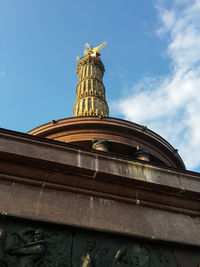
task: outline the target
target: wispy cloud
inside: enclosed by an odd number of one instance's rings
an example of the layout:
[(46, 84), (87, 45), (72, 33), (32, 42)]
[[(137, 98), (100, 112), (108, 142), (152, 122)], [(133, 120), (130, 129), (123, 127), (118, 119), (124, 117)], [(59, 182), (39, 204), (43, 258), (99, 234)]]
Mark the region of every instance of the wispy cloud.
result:
[(163, 40), (168, 40), (166, 52), (171, 59), (171, 71), (166, 77), (147, 77), (131, 89), (132, 94), (118, 101), (118, 108), (125, 118), (141, 124), (144, 124), (164, 137), (174, 146), (179, 149), (179, 152), (186, 164), (187, 168), (192, 169), (196, 169), (200, 168), (200, 129), (199, 125), (200, 121), (200, 19), (200, 0), (185, 1), (175, 0), (170, 8), (166, 8), (163, 4), (158, 4), (157, 8), (160, 24), (157, 35), (167, 37)]
[(0, 71), (0, 77), (4, 77), (6, 74), (6, 72), (4, 71)]

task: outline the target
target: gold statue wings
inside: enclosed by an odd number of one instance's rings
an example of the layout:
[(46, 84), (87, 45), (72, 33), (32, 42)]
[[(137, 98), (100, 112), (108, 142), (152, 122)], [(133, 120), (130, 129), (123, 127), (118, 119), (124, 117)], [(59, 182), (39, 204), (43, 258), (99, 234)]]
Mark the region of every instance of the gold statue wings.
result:
[(106, 42), (103, 42), (102, 44), (97, 47), (91, 48), (91, 47), (87, 42), (86, 45), (85, 44), (86, 48), (84, 52), (85, 57), (86, 55), (97, 56), (99, 55), (99, 51), (106, 45)]

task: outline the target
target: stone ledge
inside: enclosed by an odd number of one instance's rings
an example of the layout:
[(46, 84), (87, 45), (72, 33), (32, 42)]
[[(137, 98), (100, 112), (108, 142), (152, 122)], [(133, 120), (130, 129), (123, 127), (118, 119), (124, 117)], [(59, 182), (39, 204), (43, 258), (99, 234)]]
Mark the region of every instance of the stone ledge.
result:
[(107, 231), (114, 231), (124, 234), (139, 236), (151, 239), (161, 240), (199, 246), (199, 229), (200, 221), (199, 217), (200, 201), (199, 174), (183, 170), (179, 171), (172, 168), (163, 168), (155, 166), (113, 157), (106, 154), (87, 150), (81, 150), (69, 145), (54, 141), (14, 132), (2, 130), (0, 134), (0, 210), (2, 214), (39, 220), (44, 220), (64, 224), (73, 225)]

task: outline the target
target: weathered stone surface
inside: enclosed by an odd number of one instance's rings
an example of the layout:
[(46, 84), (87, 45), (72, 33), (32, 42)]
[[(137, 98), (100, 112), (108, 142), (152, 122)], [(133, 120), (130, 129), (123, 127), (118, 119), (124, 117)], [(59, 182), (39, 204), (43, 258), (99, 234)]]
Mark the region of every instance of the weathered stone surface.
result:
[(187, 171), (180, 171), (168, 168), (163, 168), (137, 162), (132, 162), (122, 158), (118, 158), (105, 154), (87, 150), (81, 150), (71, 146), (53, 141), (30, 136), (25, 134), (17, 134), (10, 131), (0, 131), (0, 154), (1, 158), (0, 167), (0, 213), (20, 217), (53, 222), (61, 224), (78, 226), (106, 231), (143, 237), (150, 239), (167, 241), (190, 245), (200, 245), (199, 206), (199, 174)]
[(187, 250), (180, 246), (167, 243), (163, 243), (141, 239), (134, 237), (129, 237), (93, 231), (84, 230), (80, 228), (70, 227), (36, 221), (24, 220), (13, 217), (0, 216), (0, 266), (15, 267), (17, 266), (22, 267), (28, 266), (29, 267), (75, 267), (79, 266), (86, 267), (131, 267), (135, 266), (146, 267), (150, 267), (154, 266), (159, 267), (196, 267), (200, 261), (200, 249), (187, 247)]

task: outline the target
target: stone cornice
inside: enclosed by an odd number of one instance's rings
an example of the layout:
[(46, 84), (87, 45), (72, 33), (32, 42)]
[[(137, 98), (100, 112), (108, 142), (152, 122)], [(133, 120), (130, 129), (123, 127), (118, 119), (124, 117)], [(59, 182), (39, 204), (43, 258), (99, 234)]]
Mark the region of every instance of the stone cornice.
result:
[(61, 142), (1, 129), (0, 134), (0, 198), (0, 213), (5, 215), (41, 220), (110, 232), (114, 232), (156, 240), (160, 240), (190, 245), (200, 246), (199, 236), (200, 194), (200, 174), (193, 172), (164, 167), (159, 167), (148, 163), (144, 164), (138, 161), (133, 161), (110, 154), (87, 149), (83, 149)]
[[(176, 199), (179, 207), (184, 209), (184, 198), (194, 200), (200, 200), (200, 189), (199, 185), (200, 179), (200, 174), (188, 171), (175, 170), (172, 168), (161, 168), (147, 163), (143, 164), (139, 162), (116, 157), (95, 151), (91, 151), (77, 148), (67, 144), (63, 144), (59, 142), (31, 136), (24, 134), (17, 135), (11, 131), (4, 130), (0, 132), (0, 153), (2, 161), (15, 163), (29, 167), (37, 166), (38, 169), (47, 169), (53, 171), (58, 170), (62, 173), (71, 173), (82, 177), (88, 181), (92, 178), (94, 185), (98, 180), (113, 185), (107, 189), (107, 194), (113, 194), (114, 184), (122, 188), (129, 187), (129, 191), (120, 190), (119, 196), (126, 198), (130, 198), (131, 186), (133, 191), (137, 188), (141, 190), (150, 190), (155, 191), (155, 194), (161, 195), (161, 199), (155, 201), (168, 206), (172, 205), (165, 200), (163, 201), (163, 195), (172, 196)], [(46, 177), (46, 182), (68, 186), (72, 186), (70, 180), (60, 180), (55, 177), (53, 180)], [(199, 212), (200, 206), (196, 207), (194, 206), (189, 209), (186, 208), (186, 212), (194, 211)], [(34, 178), (38, 181), (43, 180), (33, 174), (33, 177), (25, 177), (30, 181)], [(145, 199), (151, 203), (155, 202), (152, 196), (148, 199), (148, 192)], [(139, 199), (140, 192), (137, 197)], [(128, 195), (126, 193), (130, 191)]]

